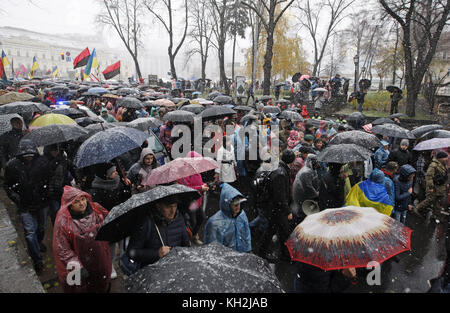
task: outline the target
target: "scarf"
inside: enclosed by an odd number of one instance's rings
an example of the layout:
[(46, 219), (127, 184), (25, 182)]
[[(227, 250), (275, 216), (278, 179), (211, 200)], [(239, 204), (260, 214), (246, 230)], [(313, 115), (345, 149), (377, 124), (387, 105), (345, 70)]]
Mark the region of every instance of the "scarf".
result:
[(115, 176), (117, 177), (113, 180), (109, 179), (105, 180), (97, 176), (96, 175), (92, 183), (92, 187), (94, 188), (108, 190), (114, 190), (118, 188), (120, 183), (120, 179), (119, 176)]

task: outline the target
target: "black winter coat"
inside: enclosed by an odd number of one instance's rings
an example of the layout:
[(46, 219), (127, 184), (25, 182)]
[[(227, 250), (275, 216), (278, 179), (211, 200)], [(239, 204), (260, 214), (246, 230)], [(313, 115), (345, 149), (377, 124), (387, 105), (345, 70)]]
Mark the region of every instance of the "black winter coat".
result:
[(21, 139), (24, 135), (24, 131), (20, 130), (13, 129), (0, 136), (0, 165), (5, 164), (10, 160), (15, 157)]
[(106, 185), (101, 187), (96, 187), (95, 183), (97, 179), (101, 180), (96, 176), (93, 182), (92, 181), (92, 186), (88, 193), (91, 194), (93, 202), (97, 202), (107, 210), (110, 211), (115, 206), (119, 204), (124, 202), (131, 197), (131, 188), (124, 185), (121, 180), (117, 188), (110, 188)]
[(351, 285), (351, 281), (347, 278), (338, 270), (325, 271), (317, 267), (304, 263), (296, 262), (297, 272), (297, 280), (301, 281), (303, 292), (312, 293), (338, 293), (343, 291)]
[(342, 207), (345, 203), (345, 197), (344, 188), (345, 184), (344, 180), (333, 174), (328, 171), (320, 181), (319, 188), (319, 194), (318, 203), (321, 210), (329, 208), (338, 208)]
[(399, 167), (400, 167), (406, 164), (412, 164), (412, 157), (411, 153), (407, 150), (397, 149), (390, 153), (388, 158), (387, 162), (393, 161), (397, 162)]
[(275, 216), (287, 216), (291, 213), (291, 209), (289, 205), (290, 195), (291, 190), (290, 185), (290, 168), (282, 161), (280, 161), (278, 168), (271, 173), (269, 177), (270, 181), (269, 192), (271, 196), (270, 198), (269, 205), (263, 209), (266, 217)]
[(127, 255), (133, 260), (139, 263), (140, 267), (154, 263), (160, 259), (158, 254), (159, 250), (163, 245), (156, 229), (155, 222), (158, 228), (165, 246), (174, 247), (178, 246), (185, 247), (191, 246), (184, 219), (179, 211), (173, 221), (169, 223), (160, 218), (156, 217), (154, 221), (150, 216), (146, 216), (143, 223), (139, 226), (135, 232), (131, 237), (127, 249)]

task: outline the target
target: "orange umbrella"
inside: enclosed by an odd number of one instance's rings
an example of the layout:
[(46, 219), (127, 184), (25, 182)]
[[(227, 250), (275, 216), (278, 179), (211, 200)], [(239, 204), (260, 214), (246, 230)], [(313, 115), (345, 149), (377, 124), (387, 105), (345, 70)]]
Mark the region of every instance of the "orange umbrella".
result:
[(153, 102), (155, 105), (167, 107), (176, 107), (175, 103), (167, 99), (158, 99)]

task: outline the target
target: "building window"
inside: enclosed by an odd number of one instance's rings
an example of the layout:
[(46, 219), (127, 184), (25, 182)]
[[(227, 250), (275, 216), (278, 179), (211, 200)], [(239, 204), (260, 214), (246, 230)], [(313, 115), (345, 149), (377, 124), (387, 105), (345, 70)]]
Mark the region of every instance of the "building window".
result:
[(17, 50), (17, 56), (20, 56), (20, 52), (21, 51)]

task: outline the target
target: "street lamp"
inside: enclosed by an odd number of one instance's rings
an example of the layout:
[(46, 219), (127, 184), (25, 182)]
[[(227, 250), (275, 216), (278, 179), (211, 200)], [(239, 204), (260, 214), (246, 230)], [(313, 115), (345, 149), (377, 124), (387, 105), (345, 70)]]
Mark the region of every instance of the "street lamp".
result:
[(355, 66), (355, 70), (354, 87), (354, 92), (358, 91), (357, 90), (357, 83), (359, 67), (359, 55), (357, 55), (359, 54), (355, 55), (353, 59)]

